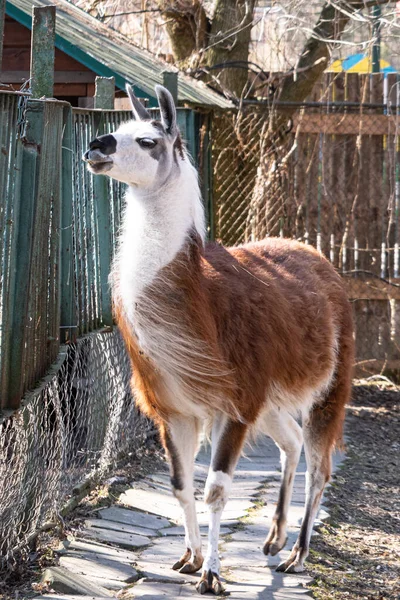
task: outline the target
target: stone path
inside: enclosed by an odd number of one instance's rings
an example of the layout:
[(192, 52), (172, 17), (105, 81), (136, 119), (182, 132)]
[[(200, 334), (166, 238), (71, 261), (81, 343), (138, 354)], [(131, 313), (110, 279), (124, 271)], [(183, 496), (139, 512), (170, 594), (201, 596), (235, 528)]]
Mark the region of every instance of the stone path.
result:
[[(65, 543), (65, 547), (61, 550), (60, 567), (48, 569), (43, 576), (57, 593), (41, 596), (42, 600), (46, 599), (71, 600), (98, 600), (118, 596), (154, 600), (198, 597), (194, 586), (200, 575), (183, 575), (171, 570), (171, 566), (184, 551), (184, 539), (180, 507), (170, 491), (169, 476), (164, 472), (156, 472), (122, 494), (117, 505), (100, 510), (96, 519), (88, 519), (78, 537)], [(304, 506), (305, 463), (302, 455), (297, 471), (291, 509), (289, 515), (289, 529), (287, 547), (275, 557), (264, 557), (261, 549), (270, 524), (279, 489), (279, 453), (273, 442), (266, 438), (247, 450), (246, 456), (240, 459), (233, 483), (231, 497), (224, 512), (221, 532), (222, 576), (232, 599), (243, 600), (298, 600), (308, 594), (305, 585), (311, 580), (306, 574), (288, 575), (275, 572), (274, 568), (287, 557), (298, 533)], [(209, 463), (209, 450), (205, 449), (199, 455), (196, 462), (195, 479), (199, 521), (205, 542), (207, 532), (207, 510), (201, 498)], [(333, 463), (337, 464), (343, 458), (337, 454)], [(319, 519), (327, 515), (321, 508)]]

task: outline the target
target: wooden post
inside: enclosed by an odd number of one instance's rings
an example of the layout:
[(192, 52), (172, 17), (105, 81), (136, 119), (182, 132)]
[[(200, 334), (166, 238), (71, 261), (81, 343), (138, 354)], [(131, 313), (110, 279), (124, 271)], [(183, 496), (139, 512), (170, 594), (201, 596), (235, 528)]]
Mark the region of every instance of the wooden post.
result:
[(162, 71), (163, 79), (163, 84), (166, 89), (170, 92), (174, 100), (175, 104), (177, 104), (178, 98), (178, 73), (171, 71)]
[(372, 58), (372, 73), (379, 73), (380, 71), (381, 42), (381, 8), (378, 4), (372, 7), (373, 27), (373, 35)]
[(16, 254), (14, 266), (14, 301), (12, 323), (13, 340), (10, 350), (9, 392), (8, 400), (6, 407), (12, 409), (19, 407), (23, 391), (26, 350), (25, 346), (31, 272), (31, 267), (37, 181), (39, 151), (43, 135), (43, 113), (44, 103), (29, 101), (26, 109), (25, 116), (27, 124), (22, 153), (22, 168), (20, 195), (19, 199), (16, 247)]
[(48, 97), (53, 97), (54, 85), (55, 34), (56, 6), (46, 6), (44, 7), (33, 7), (31, 46), (31, 65), (30, 67), (32, 96), (35, 98)]
[(95, 82), (95, 88), (94, 107), (97, 109), (101, 109), (110, 110), (114, 109), (115, 83), (115, 77), (96, 77)]
[(75, 341), (77, 333), (77, 317), (75, 307), (74, 255), (73, 252), (73, 208), (72, 204), (73, 192), (73, 135), (72, 108), (69, 106), (64, 108), (64, 131), (62, 145), (62, 180), (61, 213), (61, 241), (60, 248), (61, 256), (60, 260), (61, 268), (60, 297), (61, 304), (60, 309), (60, 340), (62, 344), (69, 341)]
[[(111, 268), (112, 254), (112, 244), (111, 221), (109, 181), (108, 177), (101, 175), (96, 175), (93, 179), (93, 191), (95, 203), (95, 216), (97, 224), (99, 269), (100, 281), (101, 324), (104, 326), (113, 326), (111, 293), (108, 280)], [(95, 113), (95, 125), (94, 130), (98, 131), (98, 135), (105, 133), (104, 128), (104, 117), (102, 113)], [(112, 82), (108, 81), (107, 84), (110, 91), (111, 83)], [(109, 79), (97, 77), (96, 82), (101, 79)], [(96, 108), (105, 108), (97, 104)], [(102, 100), (106, 103), (104, 95)], [(96, 89), (100, 89), (99, 85)]]
[(6, 0), (0, 0), (0, 73), (2, 70), (2, 64), (3, 44), (4, 29), (5, 21), (5, 14)]

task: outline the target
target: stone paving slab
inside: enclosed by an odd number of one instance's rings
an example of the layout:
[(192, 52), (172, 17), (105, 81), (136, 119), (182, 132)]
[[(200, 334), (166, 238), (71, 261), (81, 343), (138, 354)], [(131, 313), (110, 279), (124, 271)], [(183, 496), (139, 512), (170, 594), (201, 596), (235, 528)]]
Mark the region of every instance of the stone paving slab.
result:
[[(185, 534), (183, 525), (179, 526), (176, 526), (163, 529), (159, 533), (163, 536), (179, 536), (184, 537), (184, 533)], [(226, 526), (221, 527), (221, 535), (226, 535), (233, 532), (234, 525), (230, 528)], [(200, 532), (201, 536), (207, 536), (208, 532), (208, 525), (200, 525)]]
[(76, 554), (89, 552), (98, 556), (100, 560), (103, 558), (112, 559), (121, 562), (125, 562), (131, 564), (135, 562), (138, 555), (127, 549), (113, 547), (109, 545), (98, 543), (100, 542), (77, 539), (74, 539), (69, 542), (68, 546), (57, 550), (62, 555), (71, 552), (75, 552)]
[(114, 597), (114, 594), (110, 592), (102, 586), (92, 581), (81, 575), (76, 574), (62, 567), (52, 567), (45, 569), (42, 578), (41, 583), (48, 585), (57, 592), (64, 594), (86, 595), (93, 594), (93, 596), (106, 597)]
[(120, 507), (116, 506), (103, 509), (98, 513), (99, 517), (110, 521), (114, 521), (128, 525), (141, 527), (156, 530), (166, 527), (170, 524), (168, 520), (159, 516), (155, 516), (146, 512), (140, 512), (134, 511)]
[[(154, 585), (150, 583), (143, 583), (135, 586), (129, 593), (125, 592), (125, 598), (138, 598), (146, 600), (165, 600), (165, 598), (175, 599), (183, 596), (182, 586), (178, 584), (164, 584), (155, 590)], [(190, 593), (193, 593), (192, 589)]]
[[(151, 600), (197, 597), (194, 585), (201, 575), (184, 575), (170, 569), (185, 549), (181, 507), (171, 493), (168, 472), (158, 471), (137, 482), (119, 498), (119, 505), (100, 510), (97, 519), (88, 519), (84, 535), (92, 540), (73, 540), (62, 559), (63, 566), (70, 564), (77, 574), (84, 573), (88, 580), (95, 581), (97, 570), (104, 565), (103, 574), (96, 579), (117, 592), (117, 587), (124, 588), (124, 598), (141, 598)], [(270, 526), (278, 498), (280, 482), (279, 451), (270, 439), (266, 438), (246, 451), (247, 456), (241, 459), (233, 482), (231, 497), (223, 514), (220, 549), (221, 553), (222, 577), (232, 600), (300, 600), (308, 595), (306, 584), (311, 580), (307, 575), (276, 573), (275, 568), (281, 561), (286, 559), (297, 537), (304, 510), (305, 460), (301, 457), (294, 484), (293, 500), (288, 519), (288, 540), (284, 549), (274, 557), (264, 557), (262, 547)], [(206, 536), (208, 521), (207, 509), (201, 497), (208, 470), (210, 451), (206, 447), (199, 455), (195, 468), (196, 503), (202, 538)], [(129, 569), (141, 578), (131, 585), (123, 578)], [(145, 541), (146, 546), (133, 550), (135, 537)], [(336, 454), (333, 462), (336, 466), (343, 456)], [(322, 509), (318, 518), (325, 518), (327, 513)], [(122, 551), (121, 546), (131, 548)]]
[(139, 548), (150, 544), (150, 538), (134, 534), (124, 533), (125, 532), (98, 528), (86, 528), (79, 533), (82, 537), (89, 538), (93, 538), (102, 542), (106, 542), (130, 549), (135, 548)]
[[(95, 580), (107, 580), (122, 583), (132, 583), (138, 579), (138, 574), (136, 570), (127, 563), (110, 560), (92, 553), (78, 553), (72, 552), (60, 558), (60, 565), (72, 572)], [(103, 582), (99, 582), (105, 587), (107, 587)]]
[(85, 526), (88, 528), (105, 529), (127, 533), (129, 534), (140, 535), (147, 537), (152, 537), (158, 534), (157, 530), (134, 526), (121, 523), (114, 521), (107, 520), (102, 518), (103, 519), (89, 519), (85, 521)]
[(56, 596), (53, 594), (49, 595), (44, 595), (37, 597), (36, 596), (36, 600), (53, 600), (57, 597), (57, 600), (105, 600), (109, 600), (109, 597), (103, 597), (105, 596), (99, 597), (100, 596), (68, 595), (58, 595)]

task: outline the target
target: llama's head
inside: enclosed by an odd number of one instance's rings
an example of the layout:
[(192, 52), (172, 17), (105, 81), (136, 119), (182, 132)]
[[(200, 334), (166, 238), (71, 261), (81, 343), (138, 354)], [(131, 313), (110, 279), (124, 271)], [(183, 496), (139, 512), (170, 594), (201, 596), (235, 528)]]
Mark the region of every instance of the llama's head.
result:
[(122, 124), (115, 133), (100, 136), (90, 142), (89, 147), (83, 158), (88, 164), (89, 170), (95, 174), (106, 174), (115, 179), (144, 190), (149, 190), (158, 188), (166, 182), (177, 167), (179, 159), (183, 157), (182, 148), (176, 121), (176, 111), (173, 99), (168, 90), (160, 85), (155, 87), (161, 113), (161, 121), (155, 121), (134, 94), (131, 86), (127, 86), (127, 90), (130, 100), (135, 120)]

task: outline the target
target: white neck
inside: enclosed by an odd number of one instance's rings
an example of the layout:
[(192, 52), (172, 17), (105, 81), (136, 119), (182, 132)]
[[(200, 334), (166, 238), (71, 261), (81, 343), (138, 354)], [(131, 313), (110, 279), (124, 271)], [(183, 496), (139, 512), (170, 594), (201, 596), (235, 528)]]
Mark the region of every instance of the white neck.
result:
[(186, 156), (184, 161), (180, 161), (179, 168), (159, 190), (145, 193), (129, 186), (126, 196), (126, 206), (120, 240), (120, 247), (114, 264), (113, 291), (121, 300), (126, 315), (133, 323), (135, 304), (138, 297), (147, 285), (151, 284), (158, 272), (173, 260), (182, 248), (189, 232), (194, 227), (204, 242), (205, 226), (204, 211), (197, 179), (197, 172)]

